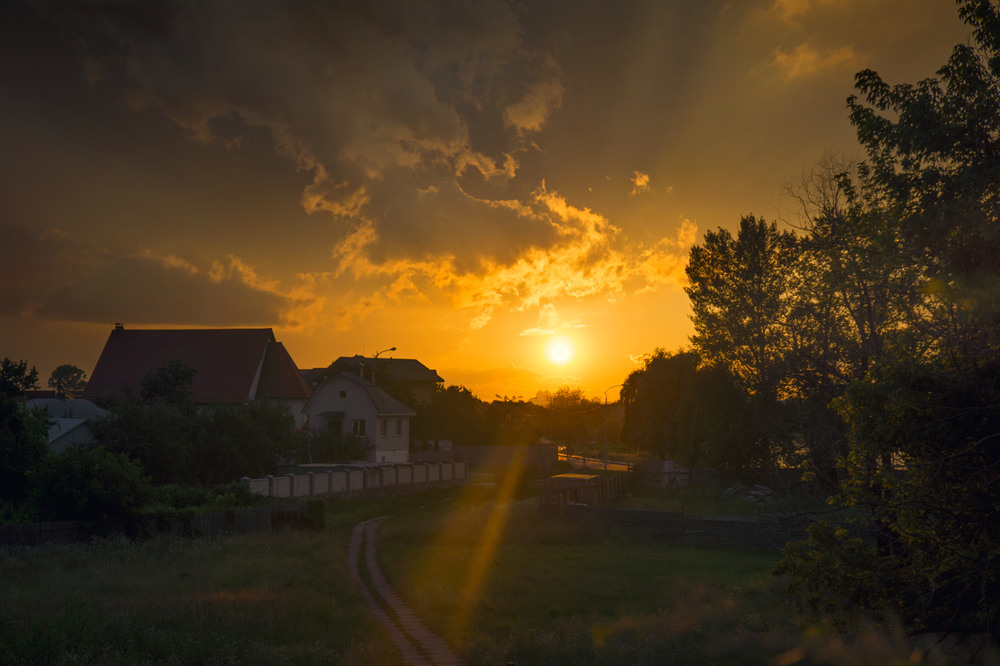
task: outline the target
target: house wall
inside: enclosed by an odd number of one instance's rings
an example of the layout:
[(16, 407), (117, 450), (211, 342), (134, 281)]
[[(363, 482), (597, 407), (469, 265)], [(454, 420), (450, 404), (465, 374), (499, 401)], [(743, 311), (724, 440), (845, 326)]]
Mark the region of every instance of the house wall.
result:
[(403, 416), (381, 416), (376, 419), (375, 450), (369, 454), (369, 462), (402, 463), (408, 462), (409, 452), (409, 417)]
[[(301, 427), (306, 427), (310, 430), (323, 430), (329, 425), (327, 417), (323, 416), (323, 412), (344, 412), (340, 431), (345, 435), (354, 434), (354, 420), (365, 421), (364, 435), (373, 446), (368, 455), (368, 462), (389, 463), (407, 463), (409, 454), (409, 416), (380, 417), (365, 388), (346, 378), (335, 378), (316, 387), (312, 397), (302, 410)], [(400, 435), (396, 434), (396, 418), (401, 419)], [(387, 421), (386, 435), (382, 435), (382, 419)]]
[(287, 405), (290, 413), (292, 415), (295, 427), (301, 429), (306, 427), (304, 409), (307, 403), (307, 400), (283, 400), (282, 403)]

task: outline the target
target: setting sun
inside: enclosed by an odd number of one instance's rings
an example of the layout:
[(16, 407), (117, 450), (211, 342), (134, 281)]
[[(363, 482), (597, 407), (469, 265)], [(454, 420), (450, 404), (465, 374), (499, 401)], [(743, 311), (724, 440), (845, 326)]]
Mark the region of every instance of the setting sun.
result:
[(571, 361), (575, 354), (575, 349), (573, 343), (567, 338), (561, 336), (552, 339), (548, 344), (546, 348), (546, 352), (547, 356), (552, 363), (559, 365), (563, 365)]

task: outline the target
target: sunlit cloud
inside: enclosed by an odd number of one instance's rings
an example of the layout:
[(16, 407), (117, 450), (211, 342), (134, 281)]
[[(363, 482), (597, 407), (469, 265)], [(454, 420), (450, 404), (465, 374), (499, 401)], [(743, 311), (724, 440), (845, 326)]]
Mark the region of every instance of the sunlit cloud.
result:
[(792, 80), (812, 76), (825, 70), (856, 66), (860, 60), (851, 47), (847, 46), (821, 52), (808, 43), (801, 43), (789, 52), (780, 48), (775, 50), (770, 66), (780, 71), (786, 80)]
[(794, 23), (800, 18), (806, 15), (819, 6), (826, 5), (843, 4), (844, 0), (774, 0), (771, 10), (775, 13), (784, 21), (788, 23)]
[(553, 335), (562, 330), (573, 328), (587, 328), (586, 324), (582, 323), (579, 319), (567, 320), (559, 313), (554, 305), (550, 303), (544, 305), (539, 309), (537, 326), (523, 330), (520, 334), (522, 336), (548, 336)]
[(642, 173), (638, 171), (634, 171), (631, 180), (633, 187), (630, 193), (631, 196), (635, 196), (649, 190), (650, 182), (650, 178), (649, 174)]
[(505, 114), (505, 120), (511, 125), (522, 131), (538, 132), (553, 111), (558, 108), (566, 89), (558, 80), (551, 79), (536, 83), (524, 98), (507, 108)]

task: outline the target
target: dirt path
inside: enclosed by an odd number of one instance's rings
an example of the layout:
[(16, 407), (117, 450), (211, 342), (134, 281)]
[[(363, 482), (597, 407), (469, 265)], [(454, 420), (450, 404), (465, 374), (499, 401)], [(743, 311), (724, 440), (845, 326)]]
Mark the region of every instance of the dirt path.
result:
[(429, 630), (403, 602), (385, 578), (378, 564), (376, 556), (377, 529), (384, 516), (356, 524), (353, 529), (348, 555), (351, 572), (361, 582), (367, 602), (378, 620), (389, 632), (392, 640), (401, 653), (406, 664), (411, 665), (443, 666), (462, 665), (462, 661), (442, 639)]

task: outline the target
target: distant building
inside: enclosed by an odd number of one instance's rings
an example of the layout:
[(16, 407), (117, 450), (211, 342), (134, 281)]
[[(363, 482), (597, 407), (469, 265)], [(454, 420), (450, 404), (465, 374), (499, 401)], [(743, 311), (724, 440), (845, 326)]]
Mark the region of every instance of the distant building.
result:
[(409, 422), (416, 412), (367, 380), (357, 375), (342, 373), (322, 382), (315, 387), (303, 410), (304, 426), (311, 431), (318, 432), (332, 426), (344, 435), (352, 435), (366, 439), (369, 444), (368, 462), (405, 463), (409, 458)]
[(220, 403), (240, 403), (253, 400), (279, 401), (288, 405), (300, 428), (301, 410), (312, 392), (293, 360), (270, 328), (246, 329), (187, 329), (177, 330), (143, 329), (127, 330), (118, 324), (110, 335), (82, 396), (86, 400), (96, 400), (108, 394), (138, 394), (145, 374), (171, 361), (178, 361), (196, 371), (190, 389), (194, 400), (199, 404)]
[(328, 368), (316, 368), (304, 371), (304, 376), (309, 383), (314, 386), (320, 382), (343, 373), (361, 377), (383, 388), (402, 389), (402, 391), (393, 390), (397, 395), (401, 392), (411, 395), (415, 404), (426, 404), (432, 401), (435, 389), (445, 381), (434, 370), (429, 368), (418, 360), (387, 357), (374, 358), (357, 355), (350, 357), (338, 357)]
[(91, 428), (91, 424), (105, 416), (109, 413), (86, 399), (29, 398), (24, 405), (24, 409), (43, 409), (49, 418), (48, 439), (50, 450), (54, 453), (58, 453), (73, 445), (89, 445), (95, 443)]

